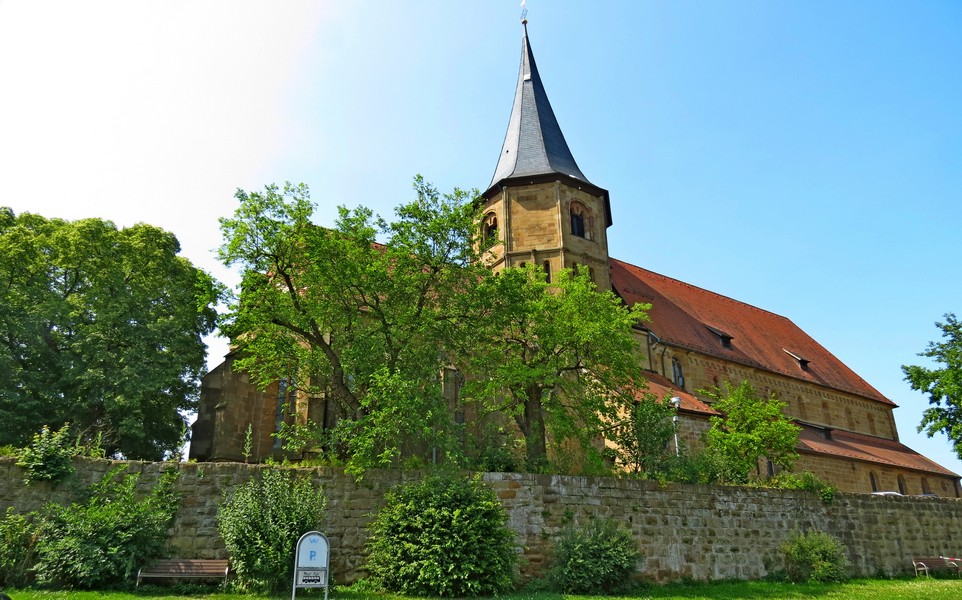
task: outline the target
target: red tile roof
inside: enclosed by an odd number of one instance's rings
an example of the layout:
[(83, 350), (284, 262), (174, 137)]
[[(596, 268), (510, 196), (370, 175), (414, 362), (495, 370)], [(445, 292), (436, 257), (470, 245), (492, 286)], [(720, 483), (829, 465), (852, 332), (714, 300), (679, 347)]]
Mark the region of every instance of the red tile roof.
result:
[[(678, 397), (681, 401), (679, 411), (699, 414), (706, 417), (720, 414), (708, 405), (689, 393), (678, 388), (667, 379), (655, 373), (647, 372), (644, 375), (647, 382), (647, 391), (660, 400), (667, 396), (672, 397)], [(636, 396), (640, 398), (641, 392)]]
[(839, 430), (831, 430), (831, 439), (826, 439), (813, 427), (803, 427), (800, 434), (798, 447), (799, 451), (830, 455), (930, 473), (946, 476), (958, 477), (960, 476), (896, 441)]
[[(611, 280), (615, 291), (629, 304), (650, 303), (648, 329), (664, 342), (725, 360), (765, 370), (877, 401), (891, 406), (895, 405), (787, 318), (621, 261), (611, 258)], [(729, 345), (722, 344), (727, 339)]]

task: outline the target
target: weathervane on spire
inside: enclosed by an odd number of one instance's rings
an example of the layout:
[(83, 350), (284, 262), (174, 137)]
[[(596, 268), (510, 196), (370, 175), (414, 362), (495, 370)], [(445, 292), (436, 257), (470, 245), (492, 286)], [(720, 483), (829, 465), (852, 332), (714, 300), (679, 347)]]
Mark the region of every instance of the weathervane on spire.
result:
[(521, 9), (522, 7), (521, 16), (521, 21), (523, 25), (526, 25), (527, 21), (527, 15), (526, 0), (522, 0), (521, 3)]

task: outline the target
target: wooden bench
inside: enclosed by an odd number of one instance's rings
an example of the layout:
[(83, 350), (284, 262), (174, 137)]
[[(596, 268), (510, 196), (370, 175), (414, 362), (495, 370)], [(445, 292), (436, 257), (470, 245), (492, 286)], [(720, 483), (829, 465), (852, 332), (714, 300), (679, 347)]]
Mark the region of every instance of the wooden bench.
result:
[(913, 564), (917, 576), (924, 572), (927, 576), (934, 571), (954, 571), (958, 577), (962, 571), (959, 564), (962, 564), (962, 560), (955, 558), (940, 556), (938, 557), (916, 557), (912, 559)]
[(180, 559), (160, 559), (140, 569), (137, 576), (137, 587), (144, 578), (222, 578), (226, 582), (230, 569), (228, 560)]

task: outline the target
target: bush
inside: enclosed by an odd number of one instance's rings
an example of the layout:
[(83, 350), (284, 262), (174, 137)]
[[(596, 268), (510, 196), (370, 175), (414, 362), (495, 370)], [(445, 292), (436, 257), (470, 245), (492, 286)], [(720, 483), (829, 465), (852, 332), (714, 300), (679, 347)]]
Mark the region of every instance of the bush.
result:
[(818, 495), (824, 504), (830, 504), (833, 500), (838, 489), (833, 485), (823, 480), (813, 473), (807, 472), (803, 472), (798, 474), (787, 472), (783, 472), (777, 474), (762, 485), (784, 489), (792, 489), (812, 491)]
[(177, 510), (179, 499), (172, 489), (178, 473), (172, 469), (161, 476), (157, 484), (145, 498), (137, 499), (135, 489), (140, 474), (131, 474), (118, 478), (126, 468), (122, 465), (111, 470), (103, 479), (88, 490), (86, 499), (65, 507), (50, 503), (41, 512), (37, 529), (37, 580), (41, 585), (64, 587), (93, 588), (119, 582), (130, 577), (141, 565), (163, 554), (169, 527)]
[(512, 585), (515, 559), (513, 533), (507, 526), (507, 515), (494, 493), (479, 480), (453, 476), (429, 476), (422, 481), (398, 487), (387, 494), (386, 503), (370, 526), (368, 569), (372, 577), (387, 590), (416, 596), (459, 596), (492, 595), (509, 589)]
[(552, 588), (563, 593), (580, 594), (616, 593), (630, 586), (631, 576), (635, 571), (640, 555), (631, 531), (624, 525), (607, 518), (592, 521), (580, 528), (566, 528), (562, 533), (555, 547), (554, 563), (548, 573), (548, 581)]
[(295, 545), (302, 534), (318, 528), (323, 520), (326, 498), (322, 489), (316, 489), (309, 479), (295, 477), (292, 472), (271, 468), (265, 470), (260, 478), (251, 480), (240, 486), (222, 502), (218, 510), (218, 528), (228, 550), (239, 586), (246, 590), (262, 592), (276, 591), (290, 585), (292, 580)]
[(69, 425), (65, 425), (53, 433), (48, 426), (44, 425), (41, 431), (33, 436), (31, 444), (21, 451), (17, 465), (27, 470), (27, 481), (53, 481), (58, 480), (74, 472), (71, 460), (76, 453), (69, 436)]
[(0, 588), (13, 587), (23, 587), (32, 581), (31, 568), (35, 565), (34, 527), (32, 523), (33, 514), (26, 516), (14, 513), (12, 506), (7, 511), (5, 516), (0, 522)]
[(840, 582), (846, 580), (848, 567), (844, 547), (839, 540), (827, 533), (816, 531), (800, 534), (795, 532), (781, 547), (785, 561), (785, 572), (788, 579), (794, 582)]
[(665, 464), (665, 471), (659, 475), (659, 479), (662, 483), (673, 482), (696, 484), (711, 484), (719, 481), (725, 468), (722, 459), (719, 455), (702, 450), (693, 450), (668, 459)]

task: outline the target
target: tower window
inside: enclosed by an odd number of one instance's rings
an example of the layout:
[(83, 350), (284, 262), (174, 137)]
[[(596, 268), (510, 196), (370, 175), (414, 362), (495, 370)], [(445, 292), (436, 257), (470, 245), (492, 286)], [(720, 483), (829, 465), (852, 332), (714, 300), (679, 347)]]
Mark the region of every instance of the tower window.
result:
[(585, 228), (584, 217), (578, 214), (572, 213), (571, 216), (571, 230), (573, 235), (584, 238), (585, 236)]
[(570, 206), (570, 226), (572, 235), (587, 239), (591, 239), (590, 228), (591, 230), (591, 223), (590, 214), (587, 208), (582, 204), (578, 202), (572, 202)]
[(498, 240), (498, 225), (497, 218), (493, 212), (486, 215), (483, 221), (482, 228), (482, 232), (486, 242), (493, 242)]

